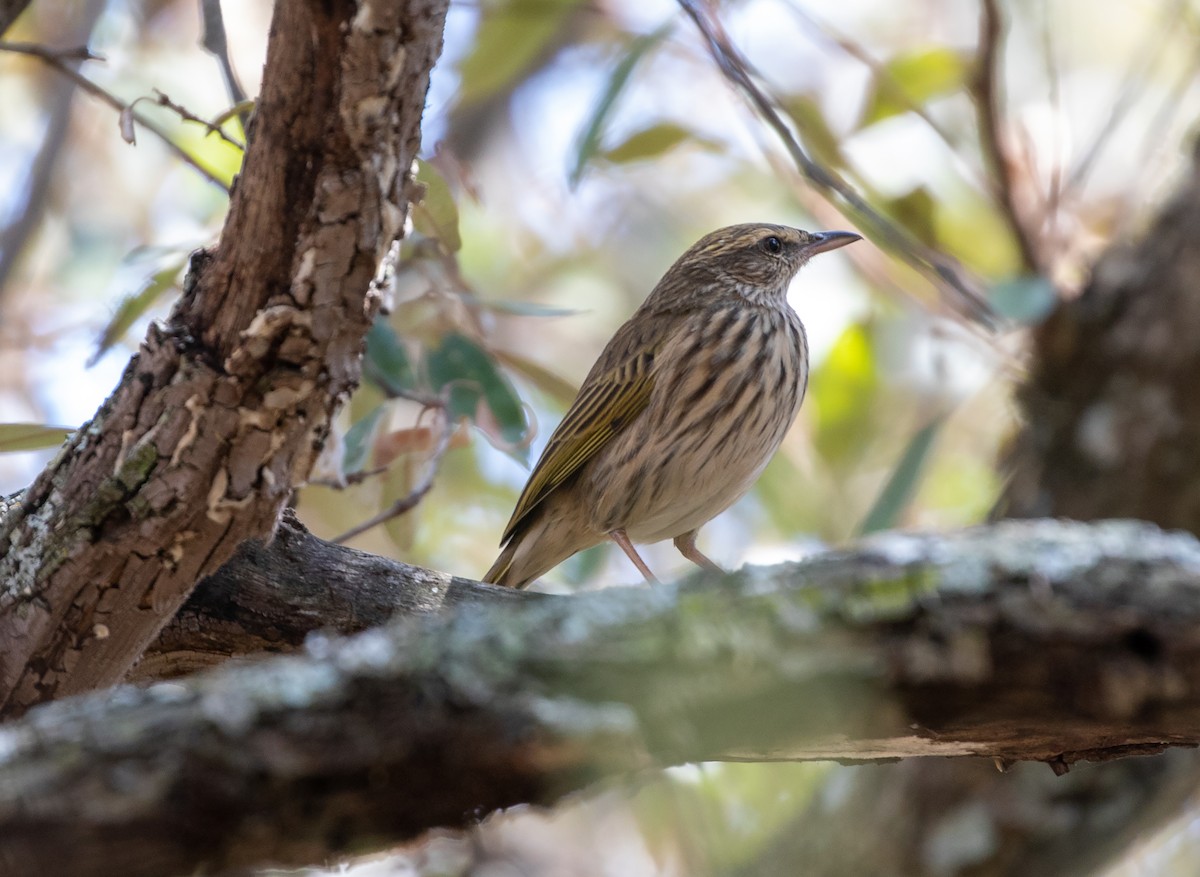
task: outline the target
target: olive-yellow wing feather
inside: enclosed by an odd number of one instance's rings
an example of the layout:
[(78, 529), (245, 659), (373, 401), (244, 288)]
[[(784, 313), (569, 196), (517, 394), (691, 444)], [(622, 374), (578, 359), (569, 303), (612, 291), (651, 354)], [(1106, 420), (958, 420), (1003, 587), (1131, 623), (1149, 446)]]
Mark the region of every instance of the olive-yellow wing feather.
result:
[(611, 369), (590, 374), (563, 420), (555, 430), (520, 497), (500, 544), (506, 543), (514, 534), (523, 520), (555, 489), (579, 470), (622, 429), (642, 411), (648, 403), (653, 385), (652, 374), (653, 352), (643, 350)]

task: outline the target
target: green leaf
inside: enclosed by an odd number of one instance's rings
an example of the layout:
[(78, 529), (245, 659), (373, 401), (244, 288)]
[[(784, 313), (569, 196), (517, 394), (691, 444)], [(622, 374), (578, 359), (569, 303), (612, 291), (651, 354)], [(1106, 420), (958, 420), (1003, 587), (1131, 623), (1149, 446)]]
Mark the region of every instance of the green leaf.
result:
[(473, 51), (460, 62), (459, 104), (466, 106), (484, 100), (502, 91), (532, 67), (545, 52), (571, 12), (583, 0), (507, 0), (486, 5), (475, 36)]
[(424, 193), (420, 201), (412, 205), (413, 226), (424, 235), (440, 242), (448, 253), (454, 253), (461, 249), (462, 242), (459, 231), (459, 217), (457, 207), (447, 182), (434, 166), (423, 160), (418, 159), (418, 169), (416, 180), (424, 186)]
[(937, 416), (914, 434), (896, 466), (867, 515), (859, 526), (859, 535), (864, 535), (895, 526), (915, 494), (926, 462), (938, 432), (946, 419), (942, 416)]
[(343, 452), (342, 469), (344, 475), (354, 474), (364, 469), (370, 457), (373, 437), (387, 406), (381, 404), (351, 426), (346, 432), (343, 443), (344, 448)]
[[(469, 339), (459, 334), (448, 334), (438, 347), (427, 354), (425, 361), (426, 371), (435, 393), (448, 392), (448, 414), (454, 420), (466, 418), (482, 428), (489, 440), (518, 460), (528, 463), (528, 427), (524, 407), (510, 383), (501, 373), (488, 353)], [(481, 423), (478, 414), (481, 401), (486, 405), (494, 421), (496, 435), (490, 434), (493, 424)]]
[(865, 326), (853, 324), (843, 332), (819, 368), (815, 370), (811, 382), (817, 429), (814, 441), (823, 458), (831, 463), (842, 464), (855, 460), (872, 433), (870, 426), (879, 384), (878, 371), (870, 336)]
[(87, 366), (94, 366), (105, 353), (115, 345), (138, 319), (166, 293), (177, 286), (176, 280), (187, 261), (187, 256), (173, 262), (152, 275), (139, 291), (123, 298), (119, 304), (114, 315), (103, 331), (97, 343), (97, 349), (87, 361)]
[(647, 52), (668, 35), (674, 26), (674, 21), (668, 21), (649, 34), (641, 36), (632, 41), (628, 50), (615, 67), (580, 136), (576, 150), (575, 161), (569, 175), (570, 186), (574, 187), (581, 178), (588, 164), (598, 152), (605, 126), (619, 97), (624, 90), (634, 69)]
[(681, 143), (690, 140), (713, 146), (712, 142), (696, 136), (691, 132), (678, 125), (671, 123), (660, 123), (634, 133), (621, 143), (603, 152), (603, 157), (613, 163), (627, 163), (656, 157), (665, 153)]
[(0, 453), (36, 450), (59, 447), (74, 429), (68, 427), (23, 423), (0, 424)]
[(801, 135), (803, 143), (816, 161), (828, 167), (841, 167), (845, 165), (839, 138), (831, 129), (817, 101), (808, 95), (803, 94), (791, 96), (782, 103)]
[(204, 169), (216, 179), (228, 190), (234, 179), (241, 169), (245, 155), (244, 149), (216, 136), (210, 136), (207, 126), (195, 124), (188, 124), (176, 127), (172, 139), (176, 146), (195, 164)]
[(990, 290), (989, 300), (994, 309), (1002, 316), (1022, 324), (1031, 326), (1039, 324), (1046, 318), (1058, 303), (1058, 295), (1052, 283), (1044, 277), (1032, 276), (995, 284)]
[(365, 376), (387, 393), (393, 396), (416, 388), (416, 379), (407, 350), (385, 317), (381, 314), (375, 320), (366, 337), (367, 346), (364, 361)]
[(928, 100), (962, 90), (968, 74), (968, 64), (963, 54), (945, 47), (934, 47), (901, 54), (891, 59), (876, 76), (874, 91), (868, 102), (860, 127), (866, 127), (887, 118), (909, 111), (915, 106), (923, 106)]
[(883, 205), (888, 214), (902, 226), (912, 232), (922, 243), (935, 248), (939, 246), (937, 231), (937, 213), (938, 203), (925, 186), (919, 186), (899, 197), (886, 201)]

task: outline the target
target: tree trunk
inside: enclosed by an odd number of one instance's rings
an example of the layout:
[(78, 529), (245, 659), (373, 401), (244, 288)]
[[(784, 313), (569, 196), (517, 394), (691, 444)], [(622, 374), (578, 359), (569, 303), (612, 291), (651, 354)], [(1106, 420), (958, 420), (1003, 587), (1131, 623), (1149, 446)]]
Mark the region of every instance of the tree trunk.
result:
[(446, 0), (279, 1), (272, 24), (263, 86), (253, 122), (253, 135), (219, 245), (193, 257), (185, 292), (165, 326), (152, 328), (113, 395), (32, 485), (0, 531), (0, 643), (0, 703), (6, 716), (18, 715), (35, 703), (119, 683), (201, 578), (217, 570), (247, 537), (269, 537), (294, 484), (304, 478), (326, 437), (331, 417), (358, 381), (363, 338), (378, 305), (370, 284), (407, 215), (411, 165), (416, 155), (430, 70), (440, 51)]

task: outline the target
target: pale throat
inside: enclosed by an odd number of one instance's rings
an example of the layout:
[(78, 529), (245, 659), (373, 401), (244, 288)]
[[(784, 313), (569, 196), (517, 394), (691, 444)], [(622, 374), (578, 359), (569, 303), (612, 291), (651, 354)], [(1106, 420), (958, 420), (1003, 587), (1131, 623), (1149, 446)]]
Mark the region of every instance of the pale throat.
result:
[(734, 289), (738, 296), (753, 304), (761, 306), (780, 307), (787, 306), (787, 293), (790, 286), (791, 280), (772, 286), (766, 286), (741, 282), (733, 282)]

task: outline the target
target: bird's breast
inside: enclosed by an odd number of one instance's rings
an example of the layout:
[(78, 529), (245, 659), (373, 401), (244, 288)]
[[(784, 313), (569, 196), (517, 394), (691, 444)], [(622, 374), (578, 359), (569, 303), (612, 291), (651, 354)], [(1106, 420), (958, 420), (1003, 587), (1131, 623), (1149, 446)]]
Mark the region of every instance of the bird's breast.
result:
[(807, 343), (802, 323), (790, 308), (768, 309), (732, 306), (689, 319), (657, 356), (653, 391), (646, 409), (598, 456), (589, 474), (595, 526), (603, 533), (622, 526), (633, 541), (650, 542), (679, 535), (701, 526), (741, 497), (759, 476), (793, 422), (805, 392), (808, 375)]

